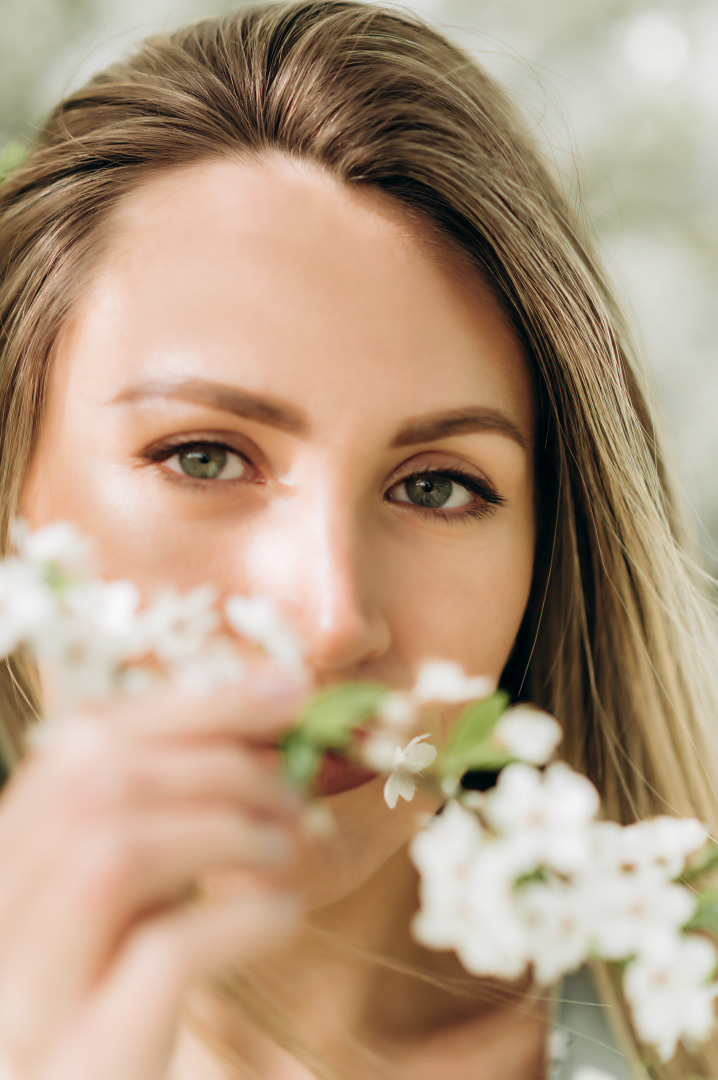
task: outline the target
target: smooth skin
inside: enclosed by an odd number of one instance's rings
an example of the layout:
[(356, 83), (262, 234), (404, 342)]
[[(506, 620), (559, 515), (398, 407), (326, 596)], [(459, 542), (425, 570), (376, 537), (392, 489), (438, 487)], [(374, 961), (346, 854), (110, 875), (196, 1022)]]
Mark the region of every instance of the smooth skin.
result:
[[(379, 191), (345, 187), (312, 166), (275, 154), (258, 161), (217, 160), (154, 177), (125, 200), (111, 223), (104, 255), (53, 356), (46, 410), (23, 492), (22, 511), (32, 526), (67, 518), (94, 538), (105, 576), (132, 578), (142, 589), (213, 582), (222, 592), (269, 594), (304, 638), (314, 687), (361, 678), (406, 688), (424, 658), (454, 658), (470, 673), (501, 676), (524, 612), (531, 584), (535, 541), (533, 384), (520, 344), (480, 273), (435, 233)], [(170, 690), (151, 701), (93, 712), (67, 736), (33, 753), (10, 781), (0, 803), (0, 847), (7, 872), (0, 909), (0, 1045), (24, 1026), (6, 1018), (23, 1009), (33, 1037), (16, 1036), (18, 1062), (33, 1061), (21, 1080), (220, 1080), (224, 1073), (181, 1026), (178, 1003), (220, 959), (257, 960), (294, 988), (297, 1031), (328, 1053), (337, 1053), (332, 1026), (379, 1048), (415, 1077), (480, 1075), (488, 1080), (541, 1075), (544, 1018), (504, 1008), (489, 1010), (409, 979), (398, 994), (390, 979), (323, 958), (291, 916), (290, 889), (313, 927), (346, 934), (362, 946), (441, 973), (460, 973), (450, 956), (420, 951), (407, 932), (417, 884), (406, 851), (420, 811), (437, 809), (427, 797), (387, 809), (380, 779), (328, 798), (338, 827), (321, 842), (301, 837), (290, 795), (279, 799), (277, 775), (262, 748), (287, 726), (306, 685), (278, 705), (269, 688), (179, 702)], [(205, 1015), (271, 1080), (300, 1080), (306, 1069), (206, 1001)], [(219, 900), (195, 922), (180, 900), (194, 880), (213, 885)], [(448, 711), (430, 721), (432, 738), (441, 742), (453, 715)], [(285, 843), (256, 844), (268, 827), (282, 827)], [(257, 906), (256, 891), (278, 903)], [(108, 1062), (108, 1040), (121, 1050)]]

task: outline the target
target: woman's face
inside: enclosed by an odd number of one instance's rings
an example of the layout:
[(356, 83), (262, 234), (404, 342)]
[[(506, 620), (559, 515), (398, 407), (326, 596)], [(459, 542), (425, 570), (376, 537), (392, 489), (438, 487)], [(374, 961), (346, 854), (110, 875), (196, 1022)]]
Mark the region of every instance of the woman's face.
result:
[[(303, 635), (318, 684), (365, 678), (406, 688), (423, 658), (453, 658), (473, 674), (501, 675), (529, 597), (534, 549), (532, 384), (520, 346), (478, 272), (461, 259), (444, 256), (429, 226), (416, 224), (387, 195), (372, 189), (348, 188), (317, 170), (274, 155), (261, 163), (213, 162), (160, 175), (136, 191), (116, 214), (106, 254), (58, 347), (49, 383), (47, 406), (23, 493), (22, 511), (32, 526), (67, 518), (95, 539), (105, 576), (133, 578), (145, 590), (170, 581), (183, 588), (210, 581), (225, 591), (270, 595)], [(318, 903), (347, 890), (381, 864), (412, 832), (416, 803), (387, 810), (380, 779), (330, 797), (342, 840), (325, 851), (324, 885), (314, 885)]]

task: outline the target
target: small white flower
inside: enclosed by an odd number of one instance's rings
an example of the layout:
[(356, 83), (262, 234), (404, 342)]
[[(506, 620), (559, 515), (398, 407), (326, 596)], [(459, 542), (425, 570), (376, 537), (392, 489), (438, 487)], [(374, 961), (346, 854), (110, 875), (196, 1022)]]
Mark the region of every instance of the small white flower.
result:
[(718, 959), (714, 946), (703, 937), (677, 935), (668, 945), (630, 963), (625, 971), (623, 985), (639, 1038), (657, 1048), (661, 1060), (668, 1061), (674, 1055), (678, 1041), (685, 1037), (700, 1042), (709, 1035), (714, 1023), (714, 1003), (718, 990), (718, 985), (707, 981), (714, 973)]
[(220, 618), (215, 606), (217, 593), (212, 586), (206, 585), (182, 593), (174, 588), (166, 588), (158, 593), (151, 604), (143, 613), (141, 619), (141, 632), (145, 648), (163, 662), (175, 662), (197, 656), (209, 638), (220, 626)]
[(452, 800), (410, 844), (410, 855), (420, 874), (420, 910), (413, 920), (412, 929), (415, 938), (427, 947), (440, 949), (453, 948), (466, 969), (474, 974), (513, 979), (523, 973), (530, 958), (528, 933), (514, 900), (515, 880), (535, 867), (530, 851), (520, 838), (503, 841), (488, 837), (477, 816)]
[(56, 598), (51, 588), (43, 581), (36, 568), (29, 566), (18, 559), (8, 559), (0, 564), (0, 657), (12, 652), (18, 645), (43, 633), (51, 622), (56, 608)]
[[(548, 1040), (548, 1052), (552, 1063), (556, 1064), (562, 1062), (567, 1058), (571, 1041), (571, 1035), (565, 1030), (556, 1026), (550, 1033)], [(574, 1078), (578, 1074), (574, 1073)]]
[(521, 704), (506, 711), (499, 720), (494, 730), (493, 737), (495, 742), (518, 760), (534, 765), (544, 765), (550, 760), (562, 738), (563, 732), (557, 720), (549, 714), (529, 705)]
[(363, 741), (359, 749), (359, 755), (363, 764), (369, 768), (379, 773), (389, 773), (394, 769), (397, 756), (397, 751), (401, 753), (403, 740), (400, 740), (398, 733), (378, 729), (370, 733)]
[(611, 875), (595, 875), (586, 889), (585, 906), (586, 914), (593, 922), (594, 949), (603, 959), (620, 960), (632, 955), (649, 956), (660, 952), (667, 937), (673, 939), (694, 913), (697, 903), (697, 895), (684, 886), (668, 882), (648, 871), (641, 873), (622, 873)]
[(520, 763), (510, 764), (501, 771), (497, 785), (487, 794), (485, 817), (489, 824), (501, 834), (522, 836), (534, 849), (538, 866), (542, 863), (559, 873), (573, 873), (585, 867), (590, 857), (587, 827), (600, 806), (599, 794), (588, 779), (572, 770), (564, 762), (555, 762), (542, 773), (533, 767)]
[(377, 719), (387, 727), (400, 730), (405, 730), (412, 727), (416, 720), (416, 708), (409, 693), (402, 691), (390, 691), (381, 701), (377, 709)]
[(464, 901), (466, 876), (484, 841), (484, 830), (477, 817), (454, 800), (445, 805), (441, 814), (432, 818), (410, 843), (409, 850), (413, 862), (420, 874), (420, 909), (413, 921), (412, 928), (416, 940), (430, 948), (454, 948), (460, 935), (460, 924), (466, 913)]
[(529, 950), (536, 980), (543, 985), (549, 985), (565, 974), (576, 969), (586, 960), (591, 948), (591, 928), (585, 917), (581, 894), (569, 884), (555, 880), (532, 883), (517, 889), (516, 902), (529, 936)]
[(121, 669), (118, 675), (118, 690), (123, 693), (136, 696), (153, 692), (160, 689), (164, 684), (164, 676), (158, 671), (135, 665)]
[(621, 860), (624, 866), (629, 866), (637, 870), (652, 868), (660, 870), (670, 879), (678, 877), (684, 869), (687, 857), (704, 845), (708, 838), (706, 828), (696, 819), (660, 816), (625, 827), (621, 831)]
[(393, 770), (384, 787), (384, 795), (387, 805), (394, 809), (400, 796), (407, 801), (412, 801), (416, 788), (419, 774), (434, 761), (437, 755), (436, 747), (422, 741), (430, 737), (428, 733), (413, 738), (403, 749), (399, 748), (395, 750), (392, 766)]
[(176, 684), (200, 693), (211, 690), (221, 685), (235, 683), (240, 680), (245, 673), (245, 664), (234, 647), (229, 642), (220, 639), (208, 642), (195, 656), (183, 658), (173, 664), (169, 673)]
[(485, 676), (470, 677), (466, 675), (461, 665), (452, 661), (440, 660), (424, 661), (419, 670), (411, 695), (414, 701), (419, 704), (434, 702), (456, 703), (486, 697), (495, 691), (495, 681)]
[(531, 959), (531, 931), (516, 902), (516, 880), (537, 868), (530, 845), (520, 836), (506, 839), (489, 838), (476, 855), (466, 873), (464, 903), (466, 913), (457, 930), (456, 952), (466, 969), (475, 975), (512, 979), (522, 975)]
[(68, 594), (66, 605), (84, 621), (89, 632), (111, 641), (118, 658), (129, 659), (144, 651), (144, 643), (141, 639), (141, 618), (138, 613), (141, 598), (137, 587), (129, 581), (118, 580), (109, 582), (88, 582)]
[(102, 699), (121, 689), (121, 670), (124, 663), (138, 658), (142, 651), (141, 636), (137, 630), (139, 594), (134, 586), (126, 581), (108, 582), (89, 580), (63, 589), (62, 604), (57, 606), (54, 617), (32, 642), (36, 656), (47, 665), (53, 687), (54, 707), (62, 713), (82, 701)]
[(230, 625), (236, 632), (248, 640), (260, 645), (279, 665), (291, 671), (302, 670), (304, 665), (305, 645), (298, 636), (289, 626), (276, 605), (270, 598), (261, 596), (247, 597), (236, 595), (228, 598), (225, 605), (225, 612)]
[(54, 564), (73, 576), (87, 577), (92, 571), (92, 545), (88, 538), (82, 535), (72, 523), (64, 521), (54, 522), (31, 532), (24, 520), (18, 519), (13, 523), (12, 539), (22, 559), (28, 562), (39, 564)]

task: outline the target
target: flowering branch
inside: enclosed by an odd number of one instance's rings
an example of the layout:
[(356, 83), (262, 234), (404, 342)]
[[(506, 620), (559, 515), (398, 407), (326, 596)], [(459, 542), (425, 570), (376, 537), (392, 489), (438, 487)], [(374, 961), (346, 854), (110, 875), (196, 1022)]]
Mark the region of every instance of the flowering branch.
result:
[[(556, 719), (528, 704), (510, 706), (508, 695), (483, 676), (468, 676), (452, 661), (434, 660), (423, 663), (410, 690), (393, 690), (375, 682), (346, 683), (312, 696), (280, 745), (286, 776), (310, 796), (325, 753), (340, 753), (385, 776), (384, 798), (391, 809), (421, 788), (440, 796), (444, 809), (418, 831), (409, 849), (420, 876), (420, 908), (411, 925), (415, 939), (430, 949), (454, 949), (469, 973), (515, 980), (529, 971), (539, 984), (549, 985), (594, 957), (607, 963), (623, 991), (638, 1038), (667, 1062), (679, 1044), (704, 1040), (713, 1028), (718, 954), (709, 935), (718, 933), (718, 889), (701, 885), (718, 866), (718, 850), (699, 821), (662, 816), (624, 827), (599, 818), (600, 798), (591, 781), (554, 758), (563, 733)], [(33, 533), (18, 524), (13, 535), (17, 553), (0, 564), (0, 656), (25, 645), (47, 667), (58, 689), (56, 711), (65, 712), (85, 700), (147, 690), (163, 680), (202, 688), (241, 678), (247, 668), (239, 653), (237, 636), (295, 672), (304, 664), (303, 646), (267, 599), (232, 596), (219, 611), (216, 591), (205, 586), (184, 594), (165, 588), (142, 608), (138, 591), (130, 582), (94, 580), (89, 547), (70, 525), (59, 523)], [(423, 728), (425, 706), (466, 703), (443, 746), (433, 746)], [(464, 790), (461, 779), (473, 769), (496, 774), (495, 785), (483, 793)], [(42, 723), (31, 738), (42, 738)]]

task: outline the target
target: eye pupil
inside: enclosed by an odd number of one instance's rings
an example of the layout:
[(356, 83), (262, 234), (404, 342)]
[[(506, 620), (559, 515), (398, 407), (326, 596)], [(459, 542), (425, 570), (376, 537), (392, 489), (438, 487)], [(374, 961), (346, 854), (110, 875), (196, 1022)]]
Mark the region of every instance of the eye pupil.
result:
[(405, 481), (407, 494), (410, 500), (418, 505), (429, 507), (440, 507), (451, 497), (453, 482), (450, 478), (438, 476), (431, 478), (425, 476), (411, 478)]
[(179, 453), (178, 458), (182, 470), (188, 475), (196, 478), (207, 479), (215, 478), (224, 469), (227, 459), (227, 452), (219, 446), (200, 445), (184, 449)]

